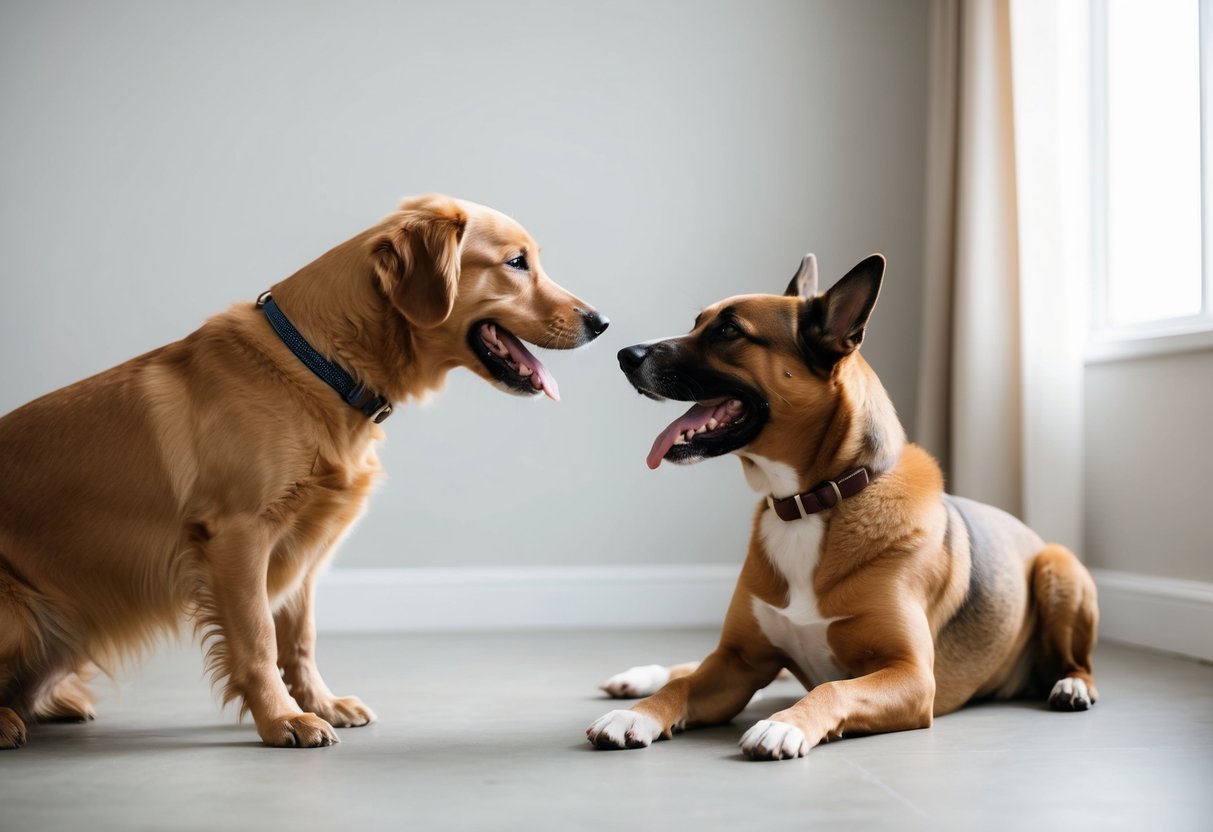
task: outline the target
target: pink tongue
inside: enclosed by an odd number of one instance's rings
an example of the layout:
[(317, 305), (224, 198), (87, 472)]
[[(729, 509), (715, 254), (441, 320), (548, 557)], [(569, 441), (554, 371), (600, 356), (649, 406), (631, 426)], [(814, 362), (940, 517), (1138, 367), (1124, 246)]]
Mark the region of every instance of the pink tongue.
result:
[(663, 430), (656, 439), (647, 457), (647, 464), (650, 469), (656, 469), (666, 454), (674, 445), (679, 435), (689, 429), (696, 429), (706, 424), (716, 410), (716, 406), (707, 406), (695, 403), (686, 413)]
[(519, 364), (524, 364), (533, 371), (532, 379), (538, 378), (544, 393), (554, 401), (560, 401), (558, 385), (554, 377), (550, 372), (519, 340), (502, 328), (498, 328), (496, 332), (498, 338), (506, 347), (514, 361)]

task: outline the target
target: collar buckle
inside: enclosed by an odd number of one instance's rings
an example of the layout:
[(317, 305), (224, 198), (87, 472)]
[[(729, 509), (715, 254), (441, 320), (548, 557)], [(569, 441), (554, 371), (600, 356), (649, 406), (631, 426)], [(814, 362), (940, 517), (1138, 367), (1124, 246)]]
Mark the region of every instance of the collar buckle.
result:
[(808, 517), (810, 513), (806, 509), (802, 500), (801, 494), (798, 493), (793, 495), (793, 499), (802, 519)]
[(829, 480), (813, 491), (816, 496), (818, 492), (828, 496), (831, 492), (825, 490), (827, 486), (832, 489), (834, 500), (832, 503), (827, 504), (825, 499), (818, 495), (818, 500), (821, 505), (826, 508), (832, 508), (837, 505), (843, 500), (843, 496), (837, 482), (833, 480)]

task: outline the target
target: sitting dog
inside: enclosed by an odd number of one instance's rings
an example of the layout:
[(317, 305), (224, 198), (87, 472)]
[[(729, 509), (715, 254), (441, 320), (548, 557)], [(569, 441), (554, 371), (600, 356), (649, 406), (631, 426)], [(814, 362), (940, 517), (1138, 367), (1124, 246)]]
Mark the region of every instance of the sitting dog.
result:
[(817, 294), (816, 260), (808, 255), (783, 296), (734, 296), (703, 311), (688, 336), (627, 347), (618, 353), (620, 366), (635, 389), (649, 398), (694, 401), (691, 409), (659, 434), (647, 459), (650, 469), (664, 461), (691, 463), (730, 452), (739, 456), (748, 484), (765, 497), (755, 513), (750, 547), (715, 651), (698, 665), (637, 667), (610, 679), (604, 688), (617, 697), (653, 694), (628, 710), (609, 711), (586, 731), (599, 748), (640, 748), (684, 728), (727, 722), (786, 667), (809, 691), (798, 703), (755, 724), (741, 739), (742, 752), (754, 759), (799, 758), (822, 741), (850, 734), (920, 729), (975, 698), (1016, 696), (1051, 684), (1048, 702), (1059, 710), (1085, 710), (1097, 699), (1091, 664), (1098, 617), (1094, 582), (1070, 550), (1044, 542), (1022, 523), (1000, 510), (943, 493), (940, 467), (923, 449), (908, 443), (886, 392), (858, 351), (883, 278), (885, 261), (879, 254), (865, 259), (824, 294)]
[(578, 348), (605, 330), (608, 320), (546, 277), (535, 241), (516, 221), (486, 207), (437, 195), (409, 199), (377, 225), (325, 254), (251, 303), (235, 306), (183, 339), (36, 400), (0, 419), (0, 749), (26, 743), (25, 719), (90, 720), (94, 714), (84, 680), (94, 666), (107, 668), (190, 619), (207, 649), (207, 664), (227, 701), (237, 698), (267, 746), (320, 747), (338, 742), (334, 727), (366, 725), (375, 716), (359, 699), (331, 694), (316, 666), (313, 600), (317, 574), (342, 536), (361, 513), (379, 470), (373, 444), (384, 436), (379, 424), (396, 404), (438, 388), (451, 368), (466, 367), (510, 393), (558, 397), (557, 381), (522, 342), (554, 349)]

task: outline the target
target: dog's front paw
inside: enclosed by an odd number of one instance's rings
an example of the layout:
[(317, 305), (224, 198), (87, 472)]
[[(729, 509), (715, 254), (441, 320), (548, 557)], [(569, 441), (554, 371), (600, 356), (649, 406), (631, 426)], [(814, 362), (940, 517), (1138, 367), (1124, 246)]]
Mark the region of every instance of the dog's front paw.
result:
[(1093, 688), (1089, 688), (1084, 680), (1076, 677), (1065, 677), (1056, 682), (1048, 698), (1049, 705), (1053, 710), (1068, 711), (1081, 711), (1089, 709), (1097, 699)]
[(652, 695), (669, 681), (670, 675), (669, 667), (653, 664), (652, 665), (636, 666), (611, 677), (598, 687), (613, 698), (638, 698)]
[(805, 734), (801, 729), (787, 723), (771, 720), (761, 720), (751, 727), (743, 736), (740, 742), (741, 751), (753, 760), (774, 760), (789, 759), (807, 755), (810, 747)]
[(612, 710), (597, 720), (585, 731), (589, 742), (601, 749), (627, 749), (647, 747), (654, 741), (666, 735), (661, 725), (652, 717), (634, 710)]
[(334, 729), (328, 722), (312, 713), (303, 713), (273, 719), (258, 728), (259, 734), (265, 744), (274, 747), (294, 747), (305, 748), (331, 746), (340, 742)]
[(357, 697), (335, 697), (320, 702), (312, 703), (306, 707), (336, 728), (357, 727), (366, 725), (377, 720), (376, 714)]

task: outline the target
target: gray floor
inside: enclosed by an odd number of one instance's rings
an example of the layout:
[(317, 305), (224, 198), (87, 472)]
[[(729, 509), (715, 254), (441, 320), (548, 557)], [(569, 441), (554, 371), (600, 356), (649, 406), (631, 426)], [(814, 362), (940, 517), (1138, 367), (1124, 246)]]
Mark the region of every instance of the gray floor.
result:
[(1146, 826), (1162, 830), (1213, 829), (1213, 667), (1104, 645), (1096, 656), (1101, 701), (1091, 713), (1057, 714), (1032, 703), (985, 704), (942, 719), (930, 730), (845, 740), (820, 747), (803, 760), (753, 763), (741, 758), (735, 744), (746, 727), (799, 695), (796, 683), (779, 681), (730, 726), (684, 734), (646, 750), (598, 752), (583, 741), (584, 726), (613, 705), (594, 692), (600, 679), (631, 664), (697, 658), (713, 645), (713, 632), (659, 632), (345, 637), (323, 639), (320, 657), (330, 683), (339, 693), (357, 693), (379, 712), (379, 725), (341, 731), (342, 744), (330, 749), (280, 750), (260, 747), (252, 728), (216, 711), (196, 650), (165, 650), (116, 684), (100, 682), (99, 720), (85, 725), (35, 725), (27, 748), (0, 753), (0, 830), (263, 829), (622, 829), (807, 828), (823, 821), (831, 828), (1121, 829)]

